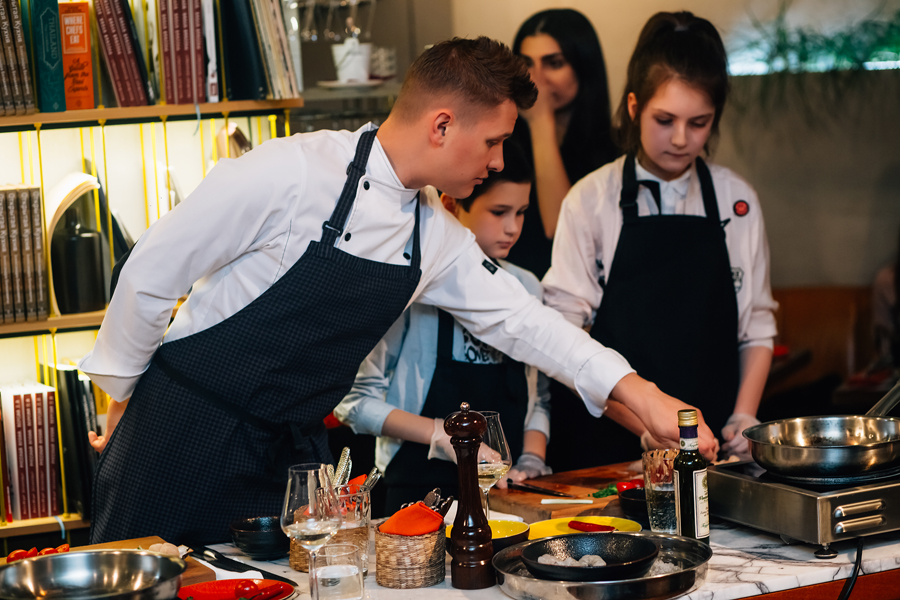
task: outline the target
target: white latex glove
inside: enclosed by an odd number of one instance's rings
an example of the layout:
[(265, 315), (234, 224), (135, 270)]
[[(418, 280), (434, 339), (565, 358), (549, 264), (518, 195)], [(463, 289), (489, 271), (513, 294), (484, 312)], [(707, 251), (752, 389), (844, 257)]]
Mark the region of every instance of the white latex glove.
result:
[(527, 452), (521, 455), (516, 463), (511, 470), (507, 473), (507, 477), (517, 482), (552, 474), (552, 470), (541, 457), (533, 453)]
[(450, 442), (450, 436), (444, 430), (444, 418), (434, 418), (434, 429), (431, 438), (427, 459), (437, 459), (449, 461), (456, 463), (456, 454), (454, 449)]
[(751, 415), (743, 413), (734, 413), (728, 419), (721, 433), (725, 442), (721, 447), (729, 456), (733, 455), (743, 460), (749, 460), (751, 456), (747, 439), (743, 437), (742, 432), (746, 429), (760, 423), (758, 419)]

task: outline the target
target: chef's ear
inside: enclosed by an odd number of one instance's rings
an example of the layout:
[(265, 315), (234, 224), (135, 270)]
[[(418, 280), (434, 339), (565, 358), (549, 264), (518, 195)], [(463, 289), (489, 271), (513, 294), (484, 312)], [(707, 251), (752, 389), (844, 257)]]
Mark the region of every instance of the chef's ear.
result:
[(442, 193), (440, 198), (442, 203), (446, 210), (458, 218), (459, 205), (456, 199), (452, 197), (445, 193)]
[(637, 116), (638, 102), (635, 93), (630, 92), (627, 97), (627, 109), (630, 117), (633, 122)]
[(453, 114), (448, 110), (440, 110), (435, 113), (431, 122), (430, 137), (432, 144), (438, 146), (442, 146), (446, 138), (447, 128), (454, 122), (455, 118)]

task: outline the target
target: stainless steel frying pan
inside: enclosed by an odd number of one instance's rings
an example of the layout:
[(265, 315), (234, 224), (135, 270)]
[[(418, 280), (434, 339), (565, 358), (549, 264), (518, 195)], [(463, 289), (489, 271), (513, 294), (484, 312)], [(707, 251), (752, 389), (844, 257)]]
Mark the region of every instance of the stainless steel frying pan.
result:
[(800, 478), (839, 478), (856, 476), (900, 466), (900, 418), (884, 417), (900, 400), (900, 381), (877, 404), (863, 416), (827, 416), (795, 418), (763, 423), (746, 429), (743, 434), (748, 440), (753, 459), (768, 471), (781, 476)]

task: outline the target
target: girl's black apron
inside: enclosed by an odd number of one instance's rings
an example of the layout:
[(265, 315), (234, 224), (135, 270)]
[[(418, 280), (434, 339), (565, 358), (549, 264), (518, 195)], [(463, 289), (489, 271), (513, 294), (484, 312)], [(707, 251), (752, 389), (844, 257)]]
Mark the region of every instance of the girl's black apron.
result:
[[(668, 215), (638, 216), (637, 197), (639, 184), (652, 189), (653, 182), (637, 182), (634, 155), (625, 159), (620, 206), (623, 213), (623, 224), (607, 283), (590, 335), (623, 355), (640, 376), (654, 383), (664, 392), (701, 409), (707, 423), (717, 437), (733, 410), (739, 385), (738, 316), (736, 296), (725, 238), (725, 223), (721, 223), (712, 179), (704, 161), (698, 157), (696, 165), (706, 216)], [(566, 411), (565, 428), (571, 437), (591, 440), (590, 464), (595, 465), (635, 460), (640, 454), (639, 438), (609, 419), (590, 420), (581, 400), (572, 395), (565, 403), (553, 396), (553, 409)], [(558, 432), (550, 436), (556, 442), (562, 438)], [(586, 428), (572, 435), (571, 427)]]
[(213, 543), (229, 540), (228, 523), (242, 517), (279, 514), (282, 507), (288, 465), (304, 462), (332, 462), (322, 420), (350, 389), (361, 361), (402, 313), (420, 279), (419, 206), (417, 199), (410, 266), (381, 263), (354, 256), (334, 247), (352, 207), (377, 132), (369, 131), (361, 136), (337, 206), (324, 226), (321, 241), (312, 241), (303, 256), (265, 292), (233, 316), (205, 330), (161, 346), (130, 399), (129, 405), (101, 457), (95, 482), (91, 543), (156, 535), (174, 543)]
[[(514, 465), (522, 451), (524, 426), (528, 405), (528, 389), (523, 364), (504, 355), (504, 362), (492, 364), (478, 364), (452, 360), (454, 320), (451, 314), (439, 309), (438, 352), (436, 368), (420, 415), (431, 418), (443, 418), (458, 410), (461, 403), (468, 402), (473, 410), (498, 411)], [(394, 513), (402, 503), (420, 500), (435, 487), (441, 488), (442, 497), (452, 496), (459, 498), (457, 464), (443, 460), (427, 458), (429, 445), (405, 442), (400, 447), (386, 469), (385, 480), (387, 485), (386, 514)]]

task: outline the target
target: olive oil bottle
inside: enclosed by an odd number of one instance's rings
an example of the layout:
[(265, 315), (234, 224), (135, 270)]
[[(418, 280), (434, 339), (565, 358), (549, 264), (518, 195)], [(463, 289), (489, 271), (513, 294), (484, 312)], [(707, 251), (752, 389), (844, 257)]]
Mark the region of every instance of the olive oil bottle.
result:
[(709, 502), (707, 482), (707, 465), (699, 451), (697, 410), (692, 409), (678, 411), (680, 435), (680, 451), (674, 462), (674, 481), (678, 535), (693, 538), (708, 544), (710, 532), (709, 519)]

